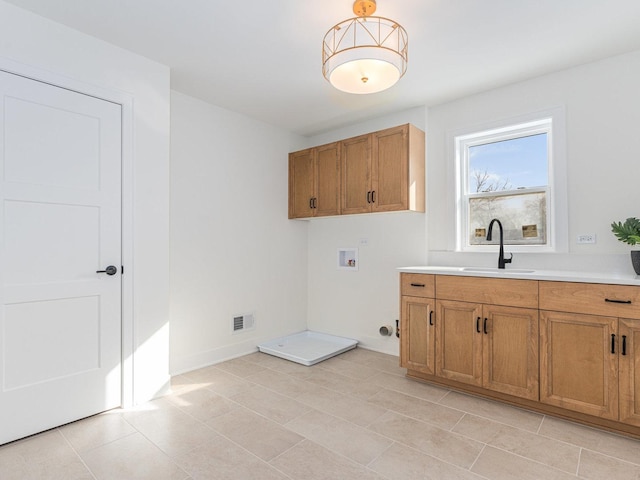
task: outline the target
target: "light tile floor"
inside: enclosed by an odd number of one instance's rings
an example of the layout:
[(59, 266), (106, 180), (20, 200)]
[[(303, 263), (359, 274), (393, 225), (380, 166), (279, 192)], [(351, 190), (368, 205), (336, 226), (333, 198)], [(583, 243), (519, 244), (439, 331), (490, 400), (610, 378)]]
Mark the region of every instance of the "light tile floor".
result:
[(395, 357), (357, 348), (310, 368), (258, 353), (174, 377), (172, 394), (131, 410), (115, 410), (0, 447), (0, 479), (7, 480), (107, 480), (294, 479), (298, 480), (383, 479), (640, 479), (640, 441), (634, 440), (406, 379)]

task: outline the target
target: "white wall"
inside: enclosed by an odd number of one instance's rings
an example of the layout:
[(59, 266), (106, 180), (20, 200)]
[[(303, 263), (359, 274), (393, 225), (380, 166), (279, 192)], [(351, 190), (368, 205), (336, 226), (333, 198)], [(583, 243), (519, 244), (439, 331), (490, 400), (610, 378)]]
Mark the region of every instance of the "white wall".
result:
[[(428, 208), (428, 243), (430, 264), (468, 264), (494, 266), (498, 254), (466, 254), (453, 252), (454, 213), (451, 193), (455, 187), (453, 177), (447, 173), (453, 159), (446, 139), (450, 132), (559, 106), (566, 109), (569, 254), (514, 254), (513, 267), (524, 267), (586, 271), (609, 270), (613, 272), (633, 274), (627, 246), (617, 241), (610, 230), (610, 222), (640, 215), (639, 161), (640, 103), (640, 52), (635, 52), (551, 74), (465, 98), (429, 109), (427, 132), (428, 154), (427, 173), (428, 205), (435, 205), (447, 199), (446, 208)], [(593, 245), (576, 245), (576, 235), (595, 232), (598, 242)]]
[[(413, 212), (398, 212), (384, 214), (352, 215), (315, 219), (308, 221), (308, 305), (307, 316), (309, 329), (357, 339), (363, 347), (397, 355), (399, 346), (397, 337), (383, 337), (378, 334), (379, 327), (385, 324), (392, 324), (395, 328), (395, 319), (399, 318), (399, 290), (397, 266), (426, 264), (425, 214)], [(309, 138), (306, 146), (318, 145), (406, 123), (411, 123), (424, 130), (426, 110), (422, 107), (408, 110)], [(359, 251), (359, 271), (337, 270), (337, 248), (355, 248)], [(360, 244), (366, 239), (367, 246)]]
[[(302, 139), (287, 132), (176, 92), (171, 93), (171, 373), (177, 373), (210, 364), (253, 351), (261, 341), (304, 330), (306, 326), (307, 292), (307, 223), (288, 221), (288, 152), (302, 148)], [(253, 312), (256, 323), (256, 330), (232, 335), (232, 316)]]
[[(169, 262), (169, 223), (168, 219), (169, 183), (169, 69), (161, 65), (0, 1), (0, 64), (5, 68), (30, 74), (37, 78), (44, 76), (81, 89), (100, 90), (124, 96), (131, 100), (133, 108), (125, 112), (126, 129), (123, 133), (131, 150), (125, 153), (130, 161), (124, 166), (131, 169), (125, 176), (124, 192), (126, 209), (125, 218), (128, 245), (124, 252), (134, 253), (134, 259), (125, 258), (126, 273), (124, 282), (136, 293), (125, 292), (125, 308), (133, 312), (133, 337), (126, 335), (127, 349), (135, 351), (133, 362), (134, 374), (134, 402), (142, 402), (160, 393), (166, 388), (168, 380)], [(131, 365), (132, 359), (127, 357), (126, 362)]]

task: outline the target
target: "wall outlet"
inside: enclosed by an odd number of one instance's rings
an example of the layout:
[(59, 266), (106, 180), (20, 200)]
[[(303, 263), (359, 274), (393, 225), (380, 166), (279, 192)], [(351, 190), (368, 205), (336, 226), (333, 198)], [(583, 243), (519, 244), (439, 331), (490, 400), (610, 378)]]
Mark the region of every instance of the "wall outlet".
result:
[(596, 234), (581, 234), (577, 236), (577, 240), (576, 243), (579, 244), (595, 244), (596, 242)]

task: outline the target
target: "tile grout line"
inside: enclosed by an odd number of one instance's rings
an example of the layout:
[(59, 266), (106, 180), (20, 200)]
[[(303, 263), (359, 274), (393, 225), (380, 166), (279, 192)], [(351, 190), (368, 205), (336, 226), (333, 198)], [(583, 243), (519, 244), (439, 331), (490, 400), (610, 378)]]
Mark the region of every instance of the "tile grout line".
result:
[(478, 461), (481, 456), (487, 447), (488, 445), (487, 443), (483, 443), (483, 445), (480, 451), (476, 457), (467, 470), (471, 473), (475, 473), (472, 470), (472, 469)]
[(93, 477), (94, 480), (98, 480), (94, 473), (89, 467), (84, 460), (80, 454), (65, 435), (64, 434), (60, 428), (61, 427), (57, 427), (56, 430), (58, 430), (60, 434), (68, 445), (73, 451), (92, 477)]

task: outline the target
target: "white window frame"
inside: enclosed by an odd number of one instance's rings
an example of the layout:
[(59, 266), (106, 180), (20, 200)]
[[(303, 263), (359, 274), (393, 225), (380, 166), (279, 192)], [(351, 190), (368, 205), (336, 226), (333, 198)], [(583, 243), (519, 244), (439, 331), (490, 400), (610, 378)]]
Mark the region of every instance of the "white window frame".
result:
[(456, 204), (456, 241), (455, 250), (461, 252), (494, 252), (495, 245), (469, 245), (469, 199), (479, 197), (502, 196), (507, 192), (503, 191), (492, 193), (467, 193), (469, 177), (468, 147), (507, 140), (536, 134), (547, 133), (548, 182), (546, 187), (510, 191), (514, 194), (523, 193), (546, 192), (547, 212), (546, 224), (547, 240), (546, 245), (508, 245), (507, 249), (511, 252), (568, 252), (568, 246), (566, 161), (564, 108), (555, 108), (549, 110), (460, 131), (451, 136), (454, 152)]

